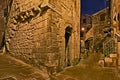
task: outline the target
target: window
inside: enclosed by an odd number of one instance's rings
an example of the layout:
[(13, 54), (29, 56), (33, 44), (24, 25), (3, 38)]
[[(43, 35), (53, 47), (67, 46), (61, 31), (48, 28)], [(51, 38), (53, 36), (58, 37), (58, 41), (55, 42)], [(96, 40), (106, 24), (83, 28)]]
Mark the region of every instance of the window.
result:
[(5, 8), (4, 11), (4, 17), (7, 17), (7, 8)]
[(105, 21), (105, 14), (101, 14), (100, 17), (100, 21)]
[(80, 37), (84, 37), (84, 33), (82, 31), (80, 34)]
[(83, 23), (86, 23), (86, 19), (83, 19)]

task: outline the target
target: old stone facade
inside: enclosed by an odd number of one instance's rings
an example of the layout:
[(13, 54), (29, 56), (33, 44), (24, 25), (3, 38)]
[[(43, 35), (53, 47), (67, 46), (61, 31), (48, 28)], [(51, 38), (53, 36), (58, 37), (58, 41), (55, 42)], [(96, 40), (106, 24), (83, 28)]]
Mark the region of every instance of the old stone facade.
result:
[[(6, 35), (6, 45), (8, 53), (13, 56), (24, 61), (25, 62), (37, 67), (41, 68), (46, 67), (52, 67), (56, 69), (57, 70), (62, 69), (67, 66), (69, 66), (75, 64), (79, 61), (80, 55), (80, 42), (79, 44), (80, 38), (80, 32), (79, 34), (80, 26), (80, 0), (13, 0), (12, 2), (8, 2), (9, 9), (9, 14), (7, 26)], [(10, 6), (9, 4), (13, 3)]]
[[(111, 36), (108, 32), (107, 34), (107, 30), (110, 28), (110, 24), (109, 11), (108, 12), (109, 8), (104, 8), (106, 9), (101, 10), (96, 13), (92, 15), (92, 25), (94, 32), (93, 30), (94, 38), (94, 49), (96, 52), (100, 52), (103, 53), (104, 52), (103, 49), (103, 45), (105, 41), (110, 40), (108, 39), (112, 37)], [(105, 54), (107, 55), (106, 52)]]
[[(81, 22), (80, 20), (81, 24), (80, 22), (81, 28), (80, 27), (81, 34), (80, 38), (81, 36), (81, 39), (85, 39), (85, 36), (86, 34), (92, 26), (91, 25), (91, 16), (87, 14), (82, 14), (81, 17)], [(84, 31), (83, 29), (84, 27)]]
[(93, 38), (94, 40), (94, 33), (93, 35), (94, 30), (92, 26), (90, 29), (86, 34), (85, 41), (86, 45), (86, 49), (87, 47), (90, 53), (93, 53), (94, 49), (93, 47), (94, 45)]
[[(93, 22), (92, 26), (93, 24), (94, 34), (93, 32), (94, 36), (94, 50), (99, 53), (103, 53), (104, 58), (103, 56), (102, 60), (103, 58), (105, 63), (104, 66), (110, 66), (108, 67), (113, 66), (117, 66), (118, 62), (117, 64), (117, 45), (115, 35), (115, 30), (116, 30), (114, 26), (113, 27), (114, 22), (112, 21), (117, 19), (115, 19), (117, 17), (114, 17), (114, 19), (112, 17), (113, 17), (113, 15), (113, 14), (116, 15), (113, 13), (112, 12), (112, 11), (115, 12), (112, 10), (112, 7), (114, 6), (110, 6), (106, 8), (94, 14), (93, 13), (92, 21), (93, 19), (92, 24)], [(111, 15), (112, 15), (112, 16), (111, 18)]]
[(116, 51), (118, 59), (118, 61), (117, 65), (120, 66), (120, 0), (110, 0), (111, 5), (109, 6), (111, 6), (110, 10), (111, 14), (111, 24), (114, 30), (114, 38), (117, 48), (116, 46)]
[(81, 19), (80, 23), (80, 27), (81, 25), (80, 30), (80, 39), (81, 45), (80, 43), (81, 49), (81, 53), (84, 53), (84, 49), (87, 48), (85, 41), (87, 40), (85, 40), (86, 38), (86, 34), (90, 29), (92, 27), (91, 24), (91, 16), (87, 14), (81, 14), (81, 16), (80, 21)]

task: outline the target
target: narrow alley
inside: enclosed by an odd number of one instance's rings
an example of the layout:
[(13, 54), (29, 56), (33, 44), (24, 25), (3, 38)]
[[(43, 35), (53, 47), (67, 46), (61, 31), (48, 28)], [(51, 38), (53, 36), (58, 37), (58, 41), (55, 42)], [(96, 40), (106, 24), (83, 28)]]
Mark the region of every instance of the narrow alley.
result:
[(0, 80), (120, 80), (120, 0), (0, 0)]

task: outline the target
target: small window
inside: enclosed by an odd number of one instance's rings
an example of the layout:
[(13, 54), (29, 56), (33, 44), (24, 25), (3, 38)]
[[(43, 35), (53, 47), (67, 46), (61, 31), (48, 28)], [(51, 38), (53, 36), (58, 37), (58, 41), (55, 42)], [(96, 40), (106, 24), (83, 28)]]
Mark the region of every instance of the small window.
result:
[(80, 34), (80, 37), (84, 37), (84, 33), (82, 31)]
[(4, 11), (4, 17), (7, 17), (7, 8), (5, 8)]
[(101, 14), (100, 17), (100, 21), (105, 21), (105, 14)]
[(86, 19), (83, 19), (83, 23), (86, 23)]

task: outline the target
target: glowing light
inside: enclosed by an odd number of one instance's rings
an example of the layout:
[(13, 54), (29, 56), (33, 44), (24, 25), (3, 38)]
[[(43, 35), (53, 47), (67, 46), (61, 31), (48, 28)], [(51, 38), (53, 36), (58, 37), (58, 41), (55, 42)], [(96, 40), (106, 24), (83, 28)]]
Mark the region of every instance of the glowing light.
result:
[(83, 31), (86, 29), (84, 27), (80, 29)]

